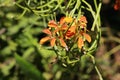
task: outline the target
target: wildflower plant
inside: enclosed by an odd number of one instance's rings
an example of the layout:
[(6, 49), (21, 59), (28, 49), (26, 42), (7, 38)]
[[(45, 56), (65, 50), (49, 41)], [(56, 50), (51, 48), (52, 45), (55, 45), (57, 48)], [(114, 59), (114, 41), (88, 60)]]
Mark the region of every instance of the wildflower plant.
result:
[[(79, 55), (79, 53), (84, 53), (84, 51), (85, 53), (84, 48), (88, 46), (84, 46), (86, 45), (86, 41), (87, 42), (91, 43), (91, 37), (88, 33), (87, 26), (87, 22), (86, 17), (82, 15), (78, 20), (76, 18), (68, 17), (62, 17), (59, 22), (55, 22), (54, 20), (49, 21), (48, 24), (48, 28), (43, 30), (43, 34), (44, 33), (48, 35), (40, 40), (40, 44), (44, 44), (46, 41), (50, 41), (50, 45), (53, 49), (54, 50), (55, 50), (57, 55), (62, 58), (63, 57), (64, 59), (68, 59), (66, 58), (70, 59), (69, 53), (70, 55), (72, 54), (76, 54), (77, 57), (71, 56), (71, 58), (75, 58), (76, 59), (75, 62), (72, 63), (74, 63), (78, 61), (77, 58)], [(65, 51), (64, 52), (65, 55), (62, 55), (61, 51)], [(72, 52), (75, 50), (73, 49), (78, 49), (77, 52)], [(70, 63), (68, 62), (67, 62), (66, 65)]]
[[(29, 4), (32, 2), (29, 0), (24, 3), (27, 5), (27, 8), (20, 5), (21, 4), (16, 3), (16, 5), (24, 9), (23, 13), (21, 16), (25, 14), (26, 11), (31, 11), (37, 15), (38, 15), (43, 19), (43, 23), (47, 23), (46, 28), (41, 31), (45, 34), (47, 35), (41, 39), (40, 39), (39, 43), (41, 48), (44, 44), (44, 48), (45, 47), (44, 43), (49, 42), (50, 44), (49, 49), (54, 51), (56, 54), (56, 61), (54, 62), (57, 62), (64, 67), (69, 69), (69, 67), (79, 66), (79, 68), (82, 61), (82, 60), (85, 56), (90, 57), (97, 72), (99, 76), (100, 80), (103, 80), (101, 75), (96, 65), (95, 64), (95, 59), (93, 55), (94, 52), (96, 51), (100, 41), (101, 34), (101, 30), (100, 25), (101, 27), (100, 14), (100, 10), (102, 5), (101, 0), (93, 0), (93, 6), (86, 0), (69, 0), (68, 2), (64, 0), (50, 0), (52, 1), (46, 0), (41, 0), (39, 4), (37, 5), (33, 4)], [(57, 17), (56, 16), (57, 12), (60, 12), (64, 14), (59, 20), (55, 18)], [(86, 13), (90, 13), (90, 16), (92, 16), (91, 20), (90, 22), (90, 20), (86, 14)], [(92, 25), (87, 25), (92, 21)], [(57, 11), (57, 9), (59, 10), (61, 11)], [(57, 6), (56, 4), (57, 2)], [(88, 28), (89, 26), (89, 30)], [(68, 5), (65, 5), (66, 4)], [(93, 19), (93, 22), (92, 20)]]
[[(100, 35), (101, 34), (100, 29), (100, 17), (99, 12), (100, 14), (101, 3), (97, 4), (95, 0), (94, 1), (96, 9), (96, 12), (94, 11), (93, 10), (89, 3), (88, 3), (84, 0), (81, 1), (77, 0), (77, 2), (81, 2), (85, 4), (86, 6), (86, 7), (80, 4), (79, 5), (81, 5), (80, 9), (77, 16), (76, 17), (74, 16), (75, 12), (75, 7), (71, 12), (70, 10), (70, 14), (66, 14), (66, 16), (60, 17), (62, 18), (58, 21), (54, 20), (50, 20), (48, 23), (48, 28), (44, 29), (42, 32), (48, 35), (40, 40), (40, 43), (41, 45), (45, 43), (46, 41), (50, 41), (50, 45), (55, 52), (57, 56), (57, 60), (61, 62), (60, 64), (61, 64), (65, 67), (69, 66), (73, 66), (77, 63), (80, 62), (82, 56), (87, 55), (91, 57), (93, 61), (94, 65), (95, 64), (94, 57), (93, 58), (92, 53), (96, 50), (98, 45), (99, 45)], [(85, 7), (87, 11), (90, 11), (94, 19), (93, 24), (90, 31), (87, 28), (87, 23), (89, 22), (84, 14), (82, 14), (82, 9), (84, 9)], [(102, 78), (96, 66), (95, 67), (99, 75), (101, 80), (102, 80)], [(78, 7), (78, 4), (78, 3), (74, 6)], [(94, 35), (91, 35), (92, 32), (94, 32)], [(94, 36), (95, 35), (94, 39), (92, 36)]]

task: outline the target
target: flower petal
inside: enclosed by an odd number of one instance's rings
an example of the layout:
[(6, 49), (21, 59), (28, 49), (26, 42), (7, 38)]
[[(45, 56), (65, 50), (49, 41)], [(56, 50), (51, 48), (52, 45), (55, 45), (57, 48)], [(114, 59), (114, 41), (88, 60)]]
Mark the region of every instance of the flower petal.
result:
[(50, 42), (51, 47), (53, 47), (55, 44), (56, 39), (54, 38), (52, 38)]
[(51, 31), (49, 29), (45, 29), (41, 32), (43, 32), (49, 35), (52, 35)]
[(73, 21), (73, 18), (71, 17), (65, 17), (63, 21), (64, 22), (65, 22), (69, 23)]
[(87, 23), (87, 20), (85, 16), (81, 16), (79, 20), (80, 22)]
[(58, 28), (54, 30), (53, 33), (54, 34), (58, 32), (59, 32), (60, 28)]
[(67, 46), (63, 39), (61, 38), (60, 37), (60, 42), (61, 46), (66, 47), (67, 47)]
[(69, 29), (70, 31), (75, 33), (76, 30), (76, 26), (71, 26)]
[(67, 30), (68, 28), (69, 27), (65, 24), (64, 23), (61, 27), (61, 30)]
[(85, 23), (80, 23), (80, 28), (82, 28), (86, 27), (87, 24)]
[(65, 17), (62, 17), (60, 20), (60, 25), (63, 25), (65, 23), (64, 20)]
[(39, 43), (42, 44), (43, 44), (47, 41), (50, 40), (50, 37), (47, 36), (47, 37), (42, 38)]
[(51, 27), (57, 28), (58, 27), (57, 23), (53, 20), (51, 20), (50, 22), (49, 20), (48, 26)]
[(83, 35), (88, 42), (91, 42), (91, 38), (89, 34), (83, 33)]
[(75, 36), (75, 33), (70, 31), (71, 30), (68, 30), (65, 35), (66, 40), (67, 39), (70, 39), (74, 34)]
[(80, 48), (81, 49), (84, 44), (84, 43), (83, 39), (79, 37), (78, 40), (78, 48)]

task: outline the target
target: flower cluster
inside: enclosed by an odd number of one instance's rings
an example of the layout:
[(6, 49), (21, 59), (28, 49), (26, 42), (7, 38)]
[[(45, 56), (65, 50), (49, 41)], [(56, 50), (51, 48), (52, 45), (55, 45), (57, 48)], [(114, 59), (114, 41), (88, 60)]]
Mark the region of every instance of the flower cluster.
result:
[(68, 50), (70, 47), (71, 46), (67, 46), (72, 43), (72, 44), (76, 44), (76, 42), (79, 49), (80, 49), (84, 46), (84, 42), (86, 41), (91, 42), (91, 38), (89, 34), (87, 34), (88, 30), (87, 29), (87, 21), (85, 16), (82, 16), (78, 19), (70, 17), (62, 17), (59, 22), (57, 22), (53, 20), (49, 21), (48, 26), (48, 28), (43, 30), (43, 34), (44, 33), (48, 35), (40, 40), (40, 44), (44, 44), (46, 41), (50, 41), (50, 43), (51, 47), (56, 46), (54, 45), (59, 46), (66, 48), (64, 49)]

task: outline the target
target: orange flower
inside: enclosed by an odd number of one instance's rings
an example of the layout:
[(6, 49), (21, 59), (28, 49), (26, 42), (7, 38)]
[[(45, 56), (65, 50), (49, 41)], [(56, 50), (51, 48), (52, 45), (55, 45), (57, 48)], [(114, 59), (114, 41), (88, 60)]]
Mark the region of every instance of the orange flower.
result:
[(41, 39), (39, 43), (42, 44), (43, 44), (47, 41), (50, 40), (50, 44), (52, 48), (55, 44), (56, 39), (53, 37), (52, 38), (52, 34), (50, 30), (48, 29), (44, 29), (43, 32), (48, 35), (48, 36)]
[(40, 40), (40, 44), (42, 45), (43, 44), (49, 40), (50, 40), (50, 44), (52, 48), (55, 44), (56, 40), (55, 38), (50, 38), (52, 37), (48, 36), (46, 37), (45, 37)]
[(87, 23), (87, 20), (85, 16), (81, 16), (79, 20), (78, 19), (80, 27), (82, 28), (86, 27)]
[(65, 17), (63, 17), (61, 18), (59, 23), (57, 23), (53, 20), (49, 21), (48, 25), (50, 28), (54, 28), (53, 34), (55, 34), (55, 33), (60, 31), (61, 30), (66, 30), (67, 28), (67, 24), (63, 24), (65, 23), (65, 19), (64, 21)]
[(114, 6), (115, 11), (116, 10), (120, 10), (120, 0), (116, 0)]
[(75, 35), (76, 27), (77, 26), (71, 26), (66, 33), (65, 36), (66, 39), (70, 39), (71, 37)]
[[(68, 42), (67, 42), (69, 45), (69, 39), (70, 41), (72, 37), (73, 40), (71, 41), (75, 40), (73, 43), (77, 41), (78, 48), (79, 48), (81, 49), (84, 45), (84, 41), (88, 41), (89, 43), (91, 42), (91, 38), (89, 34), (86, 33), (87, 31), (86, 27), (87, 23), (86, 17), (85, 16), (81, 16), (79, 20), (77, 21), (75, 18), (74, 21), (72, 17), (62, 17), (58, 23), (53, 20), (49, 21), (48, 25), (49, 27), (48, 29), (44, 29), (43, 32), (49, 36), (43, 38), (40, 40), (40, 44), (44, 44), (45, 42), (49, 40), (50, 42), (51, 47), (53, 47), (56, 43), (56, 45), (60, 45), (66, 49), (67, 51), (68, 49), (68, 47), (65, 41), (66, 41), (66, 38)], [(85, 30), (80, 29), (82, 28), (85, 28)]]
[[(48, 25), (50, 28), (48, 29), (43, 29), (45, 30), (41, 31), (49, 36), (43, 38), (40, 40), (40, 44), (44, 44), (46, 41), (50, 41), (50, 44), (52, 48), (55, 44), (58, 38), (60, 41), (61, 46), (66, 48), (67, 46), (63, 39), (61, 38), (59, 38), (58, 34), (57, 36), (57, 31), (59, 33), (60, 30), (66, 29), (67, 26), (63, 25), (62, 27), (59, 27), (59, 23), (58, 25), (54, 20), (50, 21), (49, 21)], [(51, 28), (54, 28), (53, 31)]]

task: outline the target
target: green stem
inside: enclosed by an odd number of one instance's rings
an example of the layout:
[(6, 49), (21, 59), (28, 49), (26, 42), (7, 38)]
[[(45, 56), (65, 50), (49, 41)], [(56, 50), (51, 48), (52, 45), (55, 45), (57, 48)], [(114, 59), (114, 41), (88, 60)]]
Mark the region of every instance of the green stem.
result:
[(23, 9), (25, 10), (21, 13), (23, 14), (21, 14), (16, 18), (18, 19), (22, 18), (25, 14), (27, 11), (27, 9)]
[(69, 8), (70, 4), (71, 4), (72, 0), (70, 0), (66, 8)]
[[(98, 6), (96, 1), (98, 0), (94, 0), (94, 3), (96, 11), (97, 11), (97, 7), (98, 9), (97, 5)], [(99, 22), (98, 26), (102, 25), (101, 24), (100, 14), (98, 18), (98, 24)], [(100, 1), (101, 3), (101, 0)]]
[(76, 4), (72, 11), (71, 11), (69, 16), (72, 17), (73, 17), (74, 13), (75, 13), (76, 9), (78, 9), (80, 5), (80, 0), (77, 0)]
[[(50, 1), (45, 4), (41, 6), (38, 6), (37, 9), (40, 9), (47, 6), (49, 7), (49, 5), (55, 1), (57, 0), (52, 0)], [(42, 2), (42, 1), (41, 0), (41, 2)]]
[(83, 2), (88, 6), (87, 10), (90, 11), (94, 19), (95, 19), (95, 13), (92, 8), (90, 4), (84, 0), (81, 1)]
[[(101, 2), (98, 7), (96, 15), (91, 29), (93, 32), (95, 28), (95, 24), (97, 23), (98, 17), (101, 17), (99, 16), (102, 4)], [(101, 26), (98, 26), (100, 25), (96, 26), (98, 31), (100, 31), (99, 28)]]
[(102, 76), (100, 72), (101, 71), (99, 71), (97, 66), (95, 66), (95, 68), (99, 76), (100, 80), (103, 80)]
[[(99, 70), (97, 69), (99, 68), (95, 65), (95, 69), (98, 75), (100, 80), (103, 80), (102, 76)], [(94, 65), (95, 63), (95, 59), (94, 56), (93, 56), (89, 53), (86, 54), (89, 56), (90, 56), (93, 62)]]
[[(91, 29), (93, 32), (95, 28), (95, 24), (96, 26), (98, 31), (100, 31), (99, 26), (100, 28), (100, 18), (99, 14), (101, 9), (102, 3), (99, 3), (98, 8), (97, 7), (97, 3), (95, 1), (94, 3), (97, 9), (96, 8), (97, 13), (95, 15), (95, 10), (94, 12), (90, 4), (84, 0), (81, 1), (84, 2), (88, 7), (89, 8), (85, 8), (89, 11), (90, 11), (94, 19), (94, 21)], [(98, 21), (98, 22), (97, 23), (97, 21)]]
[(105, 52), (105, 56), (109, 56), (118, 51), (119, 49), (120, 51), (120, 45), (119, 45), (115, 47), (106, 53)]
[(97, 11), (97, 2), (96, 1), (98, 0), (94, 0), (94, 3), (96, 11)]

